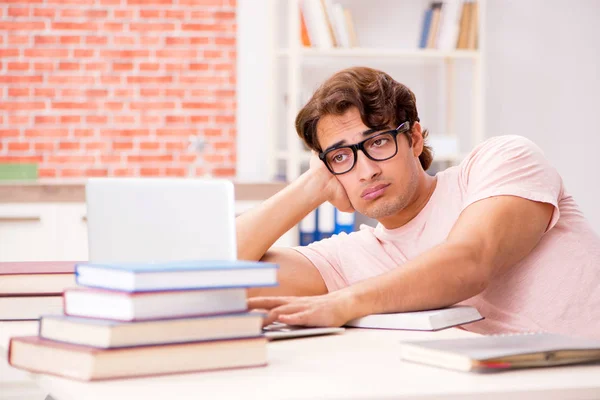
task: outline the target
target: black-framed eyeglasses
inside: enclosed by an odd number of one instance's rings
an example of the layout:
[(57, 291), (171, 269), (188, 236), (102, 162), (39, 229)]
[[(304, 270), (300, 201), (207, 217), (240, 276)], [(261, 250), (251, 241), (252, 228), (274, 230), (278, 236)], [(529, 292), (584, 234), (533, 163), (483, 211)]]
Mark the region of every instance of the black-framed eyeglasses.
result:
[(395, 156), (398, 152), (397, 139), (397, 135), (405, 132), (410, 129), (410, 125), (409, 121), (405, 121), (395, 129), (379, 133), (353, 145), (342, 145), (330, 149), (324, 152), (319, 153), (319, 157), (325, 164), (332, 174), (337, 175), (346, 173), (353, 169), (356, 163), (358, 150), (362, 150), (365, 155), (370, 159), (374, 161), (385, 161)]

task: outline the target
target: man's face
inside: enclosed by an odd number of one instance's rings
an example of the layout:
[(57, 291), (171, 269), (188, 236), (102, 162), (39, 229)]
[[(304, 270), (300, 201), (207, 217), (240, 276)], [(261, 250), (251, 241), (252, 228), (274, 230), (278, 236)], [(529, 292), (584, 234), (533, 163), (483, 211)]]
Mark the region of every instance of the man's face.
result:
[[(396, 155), (390, 159), (383, 161), (374, 161), (368, 158), (362, 151), (358, 152), (355, 166), (349, 172), (335, 176), (344, 188), (355, 210), (371, 218), (380, 220), (394, 215), (401, 211), (414, 200), (419, 181), (415, 149), (410, 147), (405, 133), (397, 135), (398, 151)], [(351, 108), (344, 114), (340, 116), (328, 115), (320, 119), (316, 129), (320, 145), (323, 150), (342, 141), (346, 145), (355, 144), (382, 131), (365, 134), (370, 128), (363, 123), (357, 108)]]

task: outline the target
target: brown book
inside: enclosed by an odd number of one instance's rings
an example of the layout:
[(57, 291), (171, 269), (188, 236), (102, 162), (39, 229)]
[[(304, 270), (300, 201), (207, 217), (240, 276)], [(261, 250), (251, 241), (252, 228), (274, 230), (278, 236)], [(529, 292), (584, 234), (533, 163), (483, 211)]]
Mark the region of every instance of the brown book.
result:
[(55, 314), (62, 314), (62, 297), (59, 293), (58, 295), (47, 295), (35, 296), (29, 295), (25, 296), (21, 295), (17, 296), (0, 296), (0, 321), (15, 320), (38, 320), (42, 315)]
[(459, 25), (459, 34), (456, 47), (458, 49), (467, 49), (471, 15), (472, 6), (472, 2), (464, 2), (462, 8), (462, 12)]
[(469, 31), (467, 43), (467, 49), (474, 50), (478, 48), (478, 26), (479, 22), (478, 19), (479, 9), (478, 2), (476, 1), (471, 4), (471, 13), (469, 27)]
[(66, 289), (76, 286), (74, 274), (74, 269), (77, 261), (45, 261), (43, 262), (0, 262), (0, 296), (6, 296), (34, 294), (60, 294)]
[(84, 381), (90, 381), (197, 372), (211, 370), (263, 366), (267, 364), (266, 341), (264, 337), (206, 342), (152, 346), (132, 347), (106, 350), (51, 341), (34, 336), (12, 338), (9, 345), (8, 360), (11, 366), (32, 372), (49, 374)]
[(440, 27), (442, 7), (442, 2), (437, 2), (432, 4), (432, 9), (433, 9), (431, 22), (426, 49), (436, 49), (438, 45), (438, 40)]

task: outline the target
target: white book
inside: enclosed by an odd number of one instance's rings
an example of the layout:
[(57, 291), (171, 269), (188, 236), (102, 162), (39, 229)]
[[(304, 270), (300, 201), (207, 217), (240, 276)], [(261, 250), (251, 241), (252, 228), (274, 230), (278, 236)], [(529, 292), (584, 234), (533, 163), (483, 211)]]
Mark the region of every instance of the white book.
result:
[(446, 0), (443, 5), (442, 9), (442, 13), (440, 21), (440, 30), (437, 49), (441, 50), (449, 51), (456, 49), (457, 40), (459, 32), (460, 18), (463, 1), (461, 0)]
[(301, 6), (311, 43), (314, 40), (313, 46), (322, 49), (329, 49), (333, 48), (333, 42), (330, 33), (326, 14), (319, 0), (302, 0)]
[(351, 47), (350, 39), (343, 7), (338, 3), (334, 3), (332, 12), (334, 29), (336, 33), (337, 40), (340, 47), (347, 48)]
[(262, 334), (262, 324), (264, 315), (260, 313), (239, 313), (235, 314), (182, 318), (175, 318), (147, 321), (121, 322), (113, 320), (64, 316), (43, 316), (40, 322), (39, 337), (46, 339), (60, 342), (99, 348), (117, 348), (139, 346), (186, 343), (201, 341), (256, 337)]
[(325, 202), (318, 207), (318, 213), (317, 229), (319, 233), (319, 240), (325, 238), (330, 237), (334, 233), (335, 227), (335, 208), (330, 202)]
[(453, 306), (448, 308), (413, 312), (380, 314), (375, 314), (356, 319), (350, 321), (345, 325), (350, 327), (365, 328), (391, 329), (404, 330), (434, 331), (482, 320), (483, 318), (476, 308), (469, 306)]
[(241, 288), (225, 289), (187, 290), (155, 292), (142, 292), (132, 293), (110, 290), (86, 289), (69, 289), (64, 292), (64, 314), (71, 316), (105, 319), (120, 321), (136, 321), (175, 318), (181, 318), (232, 313), (238, 313), (247, 311), (246, 290)]

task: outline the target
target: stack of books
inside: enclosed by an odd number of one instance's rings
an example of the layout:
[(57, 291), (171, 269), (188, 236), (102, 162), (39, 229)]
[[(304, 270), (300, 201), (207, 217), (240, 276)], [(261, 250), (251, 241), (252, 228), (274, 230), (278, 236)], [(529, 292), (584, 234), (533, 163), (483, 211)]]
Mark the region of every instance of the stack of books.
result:
[(12, 366), (34, 372), (45, 373), (86, 381), (180, 373), (266, 365), (266, 340), (262, 334), (263, 314), (247, 311), (246, 287), (277, 286), (277, 265), (272, 263), (237, 261), (184, 261), (155, 264), (103, 264), (81, 263), (76, 265), (76, 279), (79, 287), (64, 292), (64, 315), (41, 317), (39, 336), (11, 338), (8, 361)]
[(0, 321), (21, 320), (36, 320), (45, 314), (60, 313), (62, 309), (62, 294), (65, 289), (76, 286), (74, 274), (75, 261), (47, 261), (45, 262), (0, 262)]

